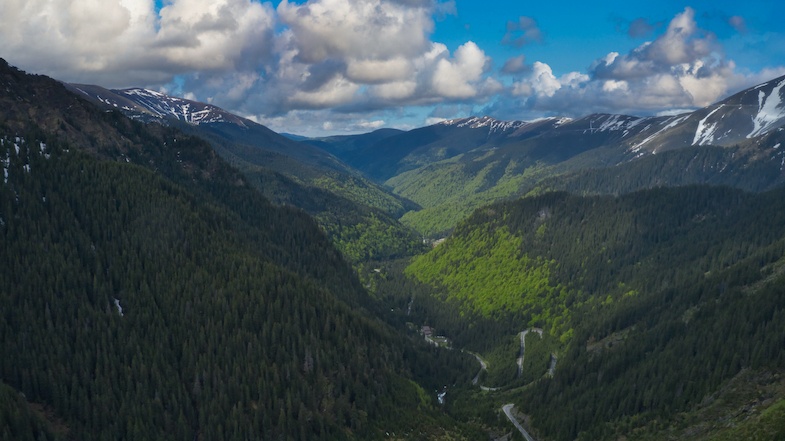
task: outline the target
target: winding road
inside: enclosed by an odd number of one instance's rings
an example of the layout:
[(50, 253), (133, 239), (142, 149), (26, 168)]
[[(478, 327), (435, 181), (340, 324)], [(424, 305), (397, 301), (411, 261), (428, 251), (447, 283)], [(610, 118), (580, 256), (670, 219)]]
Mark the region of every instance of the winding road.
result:
[(472, 353), (479, 363), (480, 363), (481, 367), (480, 369), (474, 378), (473, 377), (472, 384), (475, 384), (474, 385), (478, 384), (479, 378), (482, 372), (486, 370), (487, 370), (487, 362), (482, 359), (479, 355)]
[[(514, 403), (503, 405), (501, 409), (510, 421), (518, 430), (527, 441), (536, 441), (524, 428), (512, 413), (514, 407)], [(522, 375), (523, 362), (525, 354), (525, 336), (531, 331), (539, 334), (542, 339), (543, 330), (539, 328), (531, 328), (521, 332), (520, 335), (521, 346), (520, 355), (517, 360), (518, 368), (518, 377)], [(488, 363), (477, 354), (468, 352), (475, 357), (480, 364), (481, 368), (472, 381), (472, 384), (477, 385), (479, 381), (479, 377), (483, 371), (487, 370)], [(552, 376), (555, 369), (556, 359), (555, 354), (552, 354), (548, 374)], [(494, 391), (500, 388), (491, 388), (480, 385), (481, 389), (487, 391)]]
[(525, 338), (527, 334), (531, 331), (539, 334), (542, 339), (543, 331), (541, 328), (531, 328), (526, 330), (525, 330), (520, 333), (520, 338), (521, 344), (520, 355), (517, 360), (518, 370), (518, 378), (522, 375), (524, 356), (525, 356)]
[(523, 427), (520, 423), (515, 417), (512, 413), (513, 406), (515, 405), (511, 403), (503, 406), (502, 409), (507, 417), (519, 431), (527, 441), (536, 441)]

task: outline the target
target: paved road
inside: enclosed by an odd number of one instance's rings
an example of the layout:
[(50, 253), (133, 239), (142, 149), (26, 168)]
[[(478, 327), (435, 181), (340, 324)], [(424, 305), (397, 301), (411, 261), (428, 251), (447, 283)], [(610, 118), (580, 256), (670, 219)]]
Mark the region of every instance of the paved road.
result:
[(521, 377), (522, 374), (523, 364), (525, 353), (525, 338), (527, 334), (531, 331), (537, 333), (542, 338), (543, 334), (543, 330), (540, 328), (531, 328), (526, 330), (525, 330), (520, 333), (521, 346), (520, 353), (519, 357), (517, 358), (518, 370), (518, 377)]
[(525, 338), (529, 331), (530, 330), (525, 330), (520, 333), (520, 343), (521, 347), (520, 350), (520, 354), (517, 360), (518, 370), (517, 377), (521, 377), (522, 374), (523, 364), (525, 353)]
[(524, 437), (528, 441), (536, 441), (523, 427), (518, 421), (512, 414), (512, 409), (514, 406), (514, 404), (507, 404), (502, 407), (503, 411), (507, 417), (519, 431)]
[(477, 384), (480, 376), (482, 372), (483, 371), (487, 370), (487, 362), (481, 358), (478, 354), (472, 353), (471, 353), (478, 361), (480, 363), (481, 367), (479, 371), (472, 381), (472, 384)]

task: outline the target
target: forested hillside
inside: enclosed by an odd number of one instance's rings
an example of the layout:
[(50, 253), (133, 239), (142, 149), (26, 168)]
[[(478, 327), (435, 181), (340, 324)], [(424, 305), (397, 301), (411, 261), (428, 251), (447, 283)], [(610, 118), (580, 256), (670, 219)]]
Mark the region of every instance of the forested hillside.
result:
[(374, 259), (399, 257), (420, 251), (421, 240), (415, 232), (396, 220), (407, 211), (418, 208), (416, 204), (398, 197), (376, 184), (371, 182), (329, 153), (304, 143), (296, 142), (274, 132), (266, 127), (228, 112), (212, 105), (169, 96), (158, 92), (142, 89), (109, 90), (99, 86), (66, 84), (66, 88), (100, 108), (113, 112), (121, 112), (133, 119), (145, 122), (149, 125), (171, 125), (186, 133), (203, 138), (210, 142), (218, 154), (245, 175), (248, 181), (274, 203), (302, 208), (314, 217), (345, 256), (354, 263)]
[(243, 176), (220, 159), (206, 142), (166, 127), (136, 123), (115, 112), (103, 112), (70, 94), (59, 83), (2, 66), (0, 73), (0, 159), (3, 169), (0, 198), (0, 360), (2, 435), (8, 439), (380, 439), (386, 431), (423, 438), (459, 437), (468, 429), (438, 412), (433, 392), (437, 386), (466, 380), (465, 355), (439, 353), (407, 338), (368, 314), (370, 300), (350, 267), (309, 216), (300, 210), (273, 206), (248, 184)]
[[(461, 224), (446, 242), (413, 262), (406, 270), (410, 276), (434, 287), (448, 307), (431, 313), (432, 325), (487, 354), (495, 353), (487, 341), (501, 342), (520, 331), (536, 325), (561, 341), (555, 375), (536, 381), (532, 386), (506, 396), (532, 415), (532, 424), (544, 439), (615, 439), (619, 436), (640, 437), (668, 430), (682, 438), (708, 399), (744, 372), (752, 372), (746, 378), (770, 378), (761, 384), (780, 384), (778, 378), (785, 369), (785, 290), (785, 259), (785, 192), (781, 189), (757, 195), (727, 188), (687, 187), (641, 191), (617, 197), (581, 197), (558, 192), (483, 208)], [(778, 388), (742, 384), (760, 391), (751, 398), (760, 412), (785, 398)], [(693, 431), (691, 438), (716, 432), (719, 419)], [(728, 407), (742, 407), (746, 404), (730, 397)], [(495, 330), (485, 324), (490, 317), (497, 325)], [(476, 327), (466, 326), (465, 320), (476, 321)], [(444, 316), (450, 310), (462, 318)]]

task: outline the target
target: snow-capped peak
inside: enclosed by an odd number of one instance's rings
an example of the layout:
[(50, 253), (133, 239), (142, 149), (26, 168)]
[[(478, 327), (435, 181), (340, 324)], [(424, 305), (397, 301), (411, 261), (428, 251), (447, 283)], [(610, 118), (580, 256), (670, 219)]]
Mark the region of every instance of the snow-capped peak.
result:
[(231, 123), (244, 127), (248, 127), (248, 121), (213, 105), (182, 98), (170, 96), (164, 93), (153, 90), (141, 88), (133, 88), (118, 90), (108, 90), (99, 86), (71, 84), (66, 86), (73, 90), (105, 105), (122, 111), (131, 117), (145, 120), (151, 117), (155, 119), (175, 119), (195, 125), (213, 123)]
[(212, 105), (170, 96), (153, 90), (138, 88), (115, 90), (112, 92), (122, 95), (138, 104), (158, 117), (167, 118), (175, 118), (195, 125), (209, 123), (225, 122), (242, 123), (240, 119)]
[(451, 119), (443, 121), (439, 124), (463, 128), (469, 128), (476, 129), (487, 128), (490, 134), (498, 132), (511, 132), (528, 125), (545, 121), (553, 121), (554, 128), (573, 120), (569, 118), (540, 118), (530, 121), (501, 121), (488, 116), (472, 117), (456, 119)]
[(750, 138), (765, 134), (779, 121), (785, 118), (785, 104), (781, 95), (781, 91), (785, 85), (785, 79), (782, 79), (772, 90), (768, 95), (762, 90), (758, 90), (758, 111), (753, 120), (754, 128), (746, 138)]

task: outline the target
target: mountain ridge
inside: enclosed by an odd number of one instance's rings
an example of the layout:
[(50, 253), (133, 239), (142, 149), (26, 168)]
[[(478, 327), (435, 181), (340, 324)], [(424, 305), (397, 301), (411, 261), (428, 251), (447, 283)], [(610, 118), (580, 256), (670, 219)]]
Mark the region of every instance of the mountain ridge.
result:
[[(159, 92), (138, 88), (109, 90), (99, 86), (64, 84), (68, 90), (107, 110), (117, 111), (146, 124), (156, 123), (173, 126), (185, 132), (208, 140), (219, 154), (245, 174), (250, 184), (256, 187), (275, 203), (298, 206), (314, 216), (323, 228), (350, 260), (359, 261), (372, 258), (395, 257), (410, 254), (418, 249), (420, 240), (413, 231), (396, 221), (406, 211), (417, 208), (416, 204), (392, 194), (381, 186), (368, 180), (327, 151), (283, 136), (262, 125), (231, 113), (213, 105), (171, 96)], [(385, 238), (383, 247), (377, 247), (367, 239), (373, 236)]]
[[(643, 188), (647, 185), (706, 183), (730, 185), (752, 190), (764, 190), (785, 183), (785, 176), (774, 172), (783, 159), (780, 139), (785, 123), (785, 75), (735, 94), (706, 108), (676, 115), (643, 117), (615, 114), (592, 114), (577, 119), (549, 118), (530, 121), (500, 121), (487, 116), (456, 119), (394, 135), (359, 149), (342, 150), (340, 144), (333, 149), (336, 155), (368, 176), (391, 188), (394, 193), (416, 202), (423, 209), (405, 214), (400, 220), (427, 236), (436, 238), (449, 232), (460, 219), (485, 204), (530, 193), (562, 188), (579, 177), (585, 183), (594, 174), (606, 176), (620, 174), (626, 177), (616, 189), (605, 184), (581, 189), (573, 185), (571, 189), (588, 193), (600, 191), (615, 193)], [(709, 148), (719, 149), (713, 156), (725, 156), (721, 166), (698, 173), (690, 172), (690, 147), (702, 152)], [(651, 170), (636, 184), (626, 169), (638, 168), (636, 161), (659, 162), (662, 174), (660, 178), (651, 175)], [(765, 170), (766, 181), (755, 179), (756, 185), (745, 185), (742, 177), (754, 174), (753, 170)], [(646, 158), (667, 153), (671, 160), (663, 162)]]

